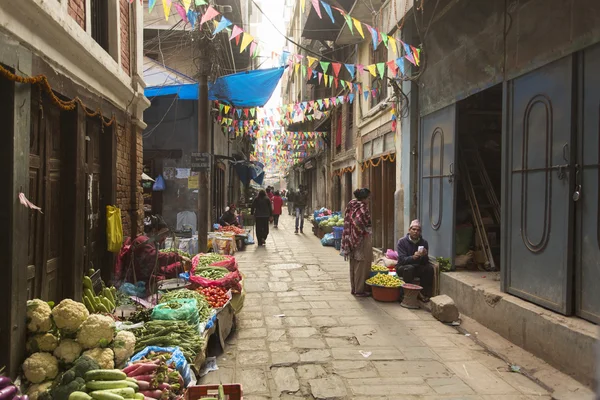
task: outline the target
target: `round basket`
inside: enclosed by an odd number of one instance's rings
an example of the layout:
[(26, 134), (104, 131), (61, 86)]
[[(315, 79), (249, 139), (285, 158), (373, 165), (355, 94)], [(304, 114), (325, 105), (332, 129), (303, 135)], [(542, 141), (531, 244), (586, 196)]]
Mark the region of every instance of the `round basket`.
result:
[(400, 300), (401, 294), (401, 287), (387, 287), (375, 285), (370, 285), (372, 290), (372, 296), (374, 300), (384, 302), (395, 302)]

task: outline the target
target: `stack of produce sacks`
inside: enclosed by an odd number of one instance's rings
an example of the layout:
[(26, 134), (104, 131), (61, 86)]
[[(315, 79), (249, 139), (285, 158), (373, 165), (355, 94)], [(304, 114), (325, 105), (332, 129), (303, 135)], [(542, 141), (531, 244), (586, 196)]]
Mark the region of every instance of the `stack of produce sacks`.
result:
[(241, 291), (240, 282), (242, 278), (238, 268), (237, 263), (234, 257), (216, 254), (204, 254), (200, 253), (192, 259), (192, 267), (189, 279), (192, 283), (202, 287), (221, 287), (225, 289), (232, 289), (237, 291)]
[(99, 314), (90, 315), (85, 305), (70, 299), (65, 299), (52, 309), (48, 303), (38, 299), (27, 301), (27, 326), (29, 334), (27, 345), (28, 356), (23, 365), (23, 373), (29, 386), (28, 393), (31, 399), (47, 399), (66, 400), (71, 392), (79, 389), (82, 385), (81, 379), (84, 373), (91, 369), (105, 368), (110, 369), (120, 365), (124, 365), (134, 352), (135, 344), (135, 335), (126, 331), (116, 331), (115, 322), (112, 317)]

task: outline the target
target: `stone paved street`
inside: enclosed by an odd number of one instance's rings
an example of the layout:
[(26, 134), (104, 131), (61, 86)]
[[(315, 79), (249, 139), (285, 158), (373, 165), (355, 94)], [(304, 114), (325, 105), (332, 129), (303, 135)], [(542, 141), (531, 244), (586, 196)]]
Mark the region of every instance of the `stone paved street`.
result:
[(272, 229), (265, 247), (249, 246), (247, 250), (236, 254), (240, 269), (245, 274), (246, 300), (238, 319), (237, 331), (229, 337), (227, 351), (218, 358), (219, 370), (208, 374), (201, 383), (236, 382), (242, 383), (245, 400), (272, 399), (436, 399), (505, 400), (550, 399), (550, 395), (541, 387), (520, 374), (508, 372), (506, 363), (486, 352), (470, 338), (437, 321), (427, 311), (406, 309), (397, 304), (379, 303), (370, 298), (358, 299), (350, 295), (347, 264), (332, 247), (323, 247), (307, 225), (304, 235), (294, 235), (292, 219), (284, 208), (279, 230)]

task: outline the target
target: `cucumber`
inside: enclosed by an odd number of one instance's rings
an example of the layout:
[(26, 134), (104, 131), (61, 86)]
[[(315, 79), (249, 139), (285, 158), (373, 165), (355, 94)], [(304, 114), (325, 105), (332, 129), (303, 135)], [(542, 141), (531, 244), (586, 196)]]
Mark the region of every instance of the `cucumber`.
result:
[(135, 389), (134, 390), (135, 392), (139, 391), (139, 387), (136, 380), (136, 382), (133, 382), (129, 380), (125, 380), (125, 381), (129, 388)]
[(91, 278), (88, 276), (84, 276), (83, 279), (83, 287), (87, 289), (93, 290), (93, 284)]
[(104, 304), (100, 302), (101, 303), (97, 305), (97, 311), (103, 313), (110, 313), (110, 312)]
[(73, 392), (69, 395), (68, 400), (90, 400), (93, 398), (87, 394), (88, 393), (78, 391), (74, 391), (76, 392)]
[(90, 298), (88, 299), (93, 299), (95, 297), (93, 292), (92, 289), (86, 288), (83, 291), (84, 296)]
[(101, 304), (101, 301), (99, 297), (98, 296), (94, 296), (93, 299), (92, 299), (95, 305), (98, 306)]
[(145, 396), (143, 394), (139, 393), (135, 393), (134, 395), (134, 399), (139, 400), (145, 400)]
[(116, 369), (100, 369), (96, 370), (91, 370), (85, 373), (84, 378), (86, 382), (93, 381), (119, 381), (124, 380), (128, 377), (125, 373), (120, 370)]
[(91, 381), (86, 383), (86, 389), (92, 391), (98, 391), (112, 389), (125, 388), (130, 387), (131, 382), (128, 382), (124, 380), (117, 381)]
[(113, 393), (100, 391), (96, 391), (91, 393), (92, 398), (96, 400), (124, 400), (124, 397)]
[(83, 302), (86, 307), (90, 313), (94, 313), (97, 312), (96, 308), (92, 300), (91, 300), (87, 297), (83, 296)]
[(131, 382), (137, 385), (138, 383), (138, 382), (135, 378), (127, 377), (125, 380), (129, 382)]
[(105, 297), (101, 297), (101, 303), (105, 306), (108, 311), (108, 312), (112, 312), (114, 308), (109, 300)]
[(116, 302), (116, 300), (110, 288), (104, 288), (103, 293), (104, 291), (104, 296), (108, 298), (111, 302), (114, 305)]
[(135, 390), (131, 388), (119, 388), (117, 389), (110, 389), (91, 392), (94, 393), (110, 393), (119, 395), (125, 398), (131, 398), (135, 395)]

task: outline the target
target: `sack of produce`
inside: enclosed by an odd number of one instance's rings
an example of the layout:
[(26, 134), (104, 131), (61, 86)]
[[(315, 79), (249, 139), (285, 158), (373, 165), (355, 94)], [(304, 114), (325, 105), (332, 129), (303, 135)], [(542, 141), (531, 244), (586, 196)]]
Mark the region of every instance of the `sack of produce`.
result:
[(163, 320), (186, 321), (191, 325), (196, 327), (199, 323), (199, 317), (196, 299), (174, 299), (160, 303), (153, 308), (151, 316), (152, 320)]
[(386, 258), (396, 260), (398, 260), (398, 253), (395, 251), (391, 249), (388, 249), (386, 252)]
[[(155, 357), (163, 356), (167, 365), (173, 365), (183, 378), (185, 385), (185, 387), (196, 384), (196, 377), (192, 370), (183, 353), (179, 347), (170, 347), (148, 346), (136, 354), (132, 357), (128, 367), (130, 370), (134, 370), (134, 366), (144, 360), (150, 362), (154, 361)], [(164, 357), (165, 353), (169, 356)]]
[(334, 240), (334, 235), (330, 233), (328, 233), (324, 235), (324, 236), (321, 240), (321, 244), (324, 246), (334, 246), (334, 244), (335, 238)]
[(234, 256), (222, 255), (214, 253), (200, 253), (192, 258), (192, 269), (205, 267), (212, 266), (223, 267), (233, 272), (238, 270), (238, 266)]
[(213, 286), (221, 287), (225, 289), (231, 289), (239, 291), (241, 290), (240, 284), (241, 276), (238, 270), (231, 272), (226, 268), (217, 266), (201, 267), (197, 267), (193, 266), (191, 271), (189, 280), (196, 285), (204, 287), (215, 287)]

